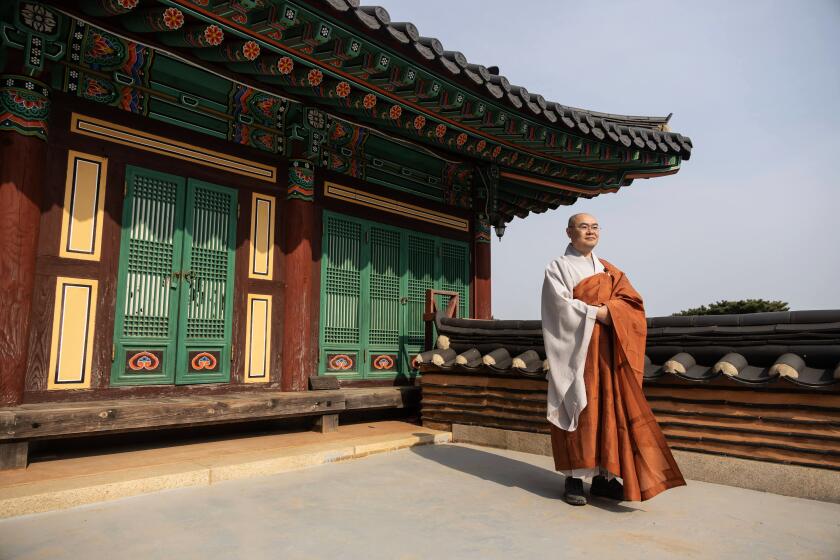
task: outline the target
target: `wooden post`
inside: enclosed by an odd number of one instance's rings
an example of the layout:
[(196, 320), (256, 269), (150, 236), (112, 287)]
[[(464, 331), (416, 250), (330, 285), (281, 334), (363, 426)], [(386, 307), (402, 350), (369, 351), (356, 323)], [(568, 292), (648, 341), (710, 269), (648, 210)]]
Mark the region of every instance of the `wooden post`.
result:
[(29, 442), (23, 441), (24, 442), (0, 443), (0, 471), (13, 469), (26, 468), (28, 464), (28, 458)]
[(26, 76), (4, 75), (0, 77), (0, 94), (11, 94), (16, 106), (4, 109), (5, 113), (0, 120), (0, 404), (0, 406), (18, 404), (22, 401), (27, 360), (29, 327), (35, 275), (36, 255), (41, 214), (43, 170), (46, 162), (46, 136), (49, 111), (48, 88), (43, 84)]
[(289, 171), (289, 183), (284, 215), (284, 246), (286, 273), (286, 287), (284, 317), (283, 364), (281, 387), (283, 391), (305, 391), (308, 387), (308, 378), (316, 372), (316, 351), (312, 330), (317, 324), (313, 315), (319, 287), (315, 285), (315, 267), (318, 257), (312, 253), (316, 226), (314, 196), (314, 170), (310, 162), (303, 160), (291, 160)]
[(445, 313), (447, 317), (456, 317), (459, 306), (459, 294), (453, 291), (428, 289), (426, 292), (423, 319), (425, 326), (424, 350), (430, 350), (434, 348), (434, 335), (436, 315), (438, 311), (437, 302), (437, 295), (443, 295), (449, 297)]
[(338, 426), (339, 414), (325, 414), (316, 418), (315, 425), (315, 431), (322, 433), (330, 433), (338, 430)]
[(491, 254), (490, 229), (488, 225), (477, 220), (473, 246), (474, 272), (473, 285), (474, 319), (492, 319), (491, 300)]

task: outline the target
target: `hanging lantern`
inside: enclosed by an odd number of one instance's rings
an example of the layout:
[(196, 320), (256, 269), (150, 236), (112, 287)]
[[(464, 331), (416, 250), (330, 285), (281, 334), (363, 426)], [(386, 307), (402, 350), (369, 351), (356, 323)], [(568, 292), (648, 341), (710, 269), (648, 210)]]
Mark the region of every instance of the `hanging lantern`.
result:
[(494, 225), (494, 229), (497, 236), (500, 241), (503, 236), (506, 229), (506, 225), (502, 217), (499, 217), (496, 224)]

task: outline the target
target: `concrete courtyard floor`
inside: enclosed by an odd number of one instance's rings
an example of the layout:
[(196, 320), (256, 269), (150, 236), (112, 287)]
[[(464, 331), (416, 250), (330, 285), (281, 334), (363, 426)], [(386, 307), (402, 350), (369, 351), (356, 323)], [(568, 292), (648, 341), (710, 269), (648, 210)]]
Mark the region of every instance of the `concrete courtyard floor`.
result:
[(457, 444), (443, 444), (410, 448), (271, 476), (232, 481), (206, 487), (184, 488), (59, 511), (0, 520), (0, 559), (224, 559), (247, 558), (298, 559), (423, 559), (614, 558), (651, 560), (661, 558), (840, 558), (840, 504), (818, 502), (699, 482), (661, 494), (649, 502), (617, 504), (600, 499), (585, 507), (571, 507), (561, 500), (563, 478), (554, 472), (549, 457)]

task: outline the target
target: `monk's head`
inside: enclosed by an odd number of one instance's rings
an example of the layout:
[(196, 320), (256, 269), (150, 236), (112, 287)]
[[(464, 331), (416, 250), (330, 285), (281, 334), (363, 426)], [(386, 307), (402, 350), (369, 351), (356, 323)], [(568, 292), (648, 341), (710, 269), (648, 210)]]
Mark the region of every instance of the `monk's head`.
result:
[(582, 253), (587, 254), (593, 250), (599, 241), (600, 229), (596, 218), (591, 215), (584, 213), (578, 213), (569, 218), (568, 226), (566, 231), (575, 249)]

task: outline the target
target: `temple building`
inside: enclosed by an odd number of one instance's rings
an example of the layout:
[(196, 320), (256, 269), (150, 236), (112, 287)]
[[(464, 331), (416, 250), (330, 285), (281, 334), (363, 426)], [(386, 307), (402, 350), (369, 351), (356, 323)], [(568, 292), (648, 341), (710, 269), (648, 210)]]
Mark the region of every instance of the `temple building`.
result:
[[(669, 118), (614, 115), (565, 106), (508, 81), (496, 67), (477, 64), (406, 22), (391, 22), (387, 10), (348, 0), (82, 0), (78, 2), (14, 0), (0, 7), (0, 175), (0, 399), (6, 466), (25, 464), (25, 442), (35, 438), (308, 413), (315, 414), (398, 403), (419, 373), (413, 358), (426, 348), (427, 293), (434, 290), (437, 304), (453, 301), (452, 316), (464, 319), (491, 319), (491, 230), (501, 237), (508, 222), (631, 186), (634, 180), (675, 174), (691, 153), (692, 141), (668, 128)], [(309, 388), (318, 377), (337, 381), (327, 398)], [(69, 424), (54, 404), (73, 401), (81, 409)], [(130, 424), (121, 407), (155, 404)]]

